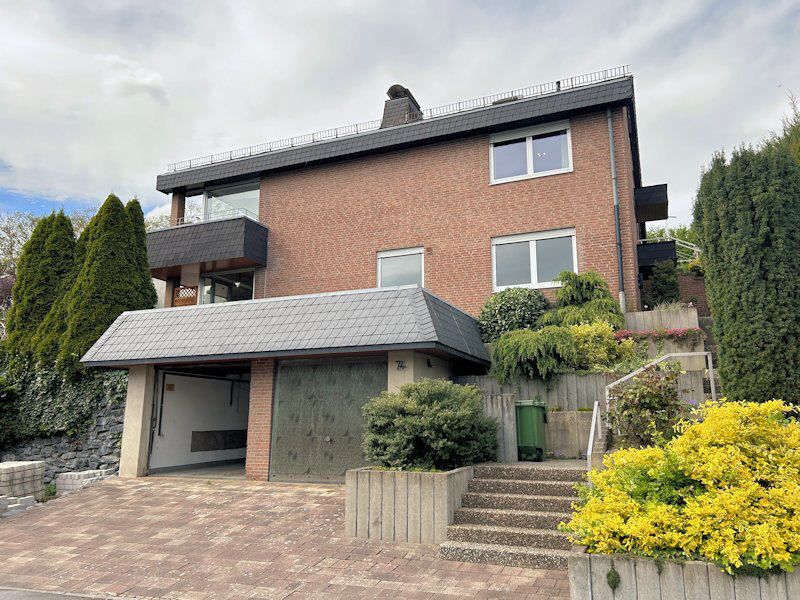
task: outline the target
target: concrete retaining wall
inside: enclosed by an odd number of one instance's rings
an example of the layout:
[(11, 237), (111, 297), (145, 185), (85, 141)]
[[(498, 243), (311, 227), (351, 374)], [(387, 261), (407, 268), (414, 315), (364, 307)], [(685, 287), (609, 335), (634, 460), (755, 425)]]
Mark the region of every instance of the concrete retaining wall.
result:
[(484, 396), (484, 414), (498, 421), (497, 437), (498, 441), (498, 450), (497, 461), (502, 463), (517, 462), (518, 458), (516, 419), (516, 403), (514, 394), (507, 395), (492, 395)]
[[(570, 600), (792, 600), (800, 597), (800, 570), (761, 578), (750, 576), (733, 577), (723, 572), (715, 565), (706, 562), (692, 561), (678, 563), (666, 561), (660, 562), (642, 558), (624, 558), (585, 554), (576, 554), (569, 559)], [(608, 573), (613, 568), (619, 575), (619, 584), (613, 591), (608, 582)]]
[(373, 470), (368, 467), (346, 471), (345, 536), (388, 541), (436, 544), (446, 541), (446, 527), (452, 523), (454, 510), (461, 506), (461, 499), (474, 472), (472, 466), (441, 473), (386, 471)]

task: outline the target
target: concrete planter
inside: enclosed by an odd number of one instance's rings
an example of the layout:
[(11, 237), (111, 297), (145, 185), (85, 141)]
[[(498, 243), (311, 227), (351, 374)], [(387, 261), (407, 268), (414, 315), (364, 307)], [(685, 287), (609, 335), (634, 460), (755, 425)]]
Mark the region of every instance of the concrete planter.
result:
[[(707, 562), (691, 561), (680, 563), (665, 561), (659, 563), (649, 559), (586, 554), (574, 554), (569, 560), (570, 600), (746, 600), (788, 600), (800, 597), (800, 570), (760, 578), (752, 576), (733, 577), (723, 572), (715, 565)], [(613, 591), (608, 582), (608, 573), (613, 568), (619, 575), (619, 585)]]
[(452, 524), (454, 511), (461, 506), (461, 498), (474, 474), (473, 467), (469, 466), (441, 473), (392, 471), (384, 471), (367, 468), (348, 470), (346, 474), (345, 532), (348, 537), (354, 537), (398, 542), (427, 543), (431, 544), (445, 542), (447, 525)]

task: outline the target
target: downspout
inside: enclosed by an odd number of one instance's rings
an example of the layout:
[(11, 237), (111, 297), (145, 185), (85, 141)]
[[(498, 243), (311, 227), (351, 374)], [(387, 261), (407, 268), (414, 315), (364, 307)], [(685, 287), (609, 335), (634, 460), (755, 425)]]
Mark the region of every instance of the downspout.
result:
[(610, 149), (610, 157), (615, 226), (617, 257), (618, 277), (619, 299), (619, 304), (623, 315), (626, 311), (626, 302), (624, 285), (623, 266), (620, 214), (618, 183), (618, 179), (615, 156), (615, 142), (612, 119), (612, 112), (611, 108), (607, 108), (607, 119), (609, 135)]

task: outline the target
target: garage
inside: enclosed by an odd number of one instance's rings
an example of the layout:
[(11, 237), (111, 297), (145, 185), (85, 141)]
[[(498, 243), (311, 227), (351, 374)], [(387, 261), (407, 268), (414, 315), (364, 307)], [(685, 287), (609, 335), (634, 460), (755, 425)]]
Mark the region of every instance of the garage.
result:
[(363, 419), (361, 409), (365, 402), (385, 389), (387, 384), (387, 361), (385, 355), (374, 358), (350, 358), (278, 361), (276, 372), (270, 474), (270, 479), (277, 481), (307, 481), (312, 482), (343, 481), (347, 469), (363, 466), (365, 462), (361, 448)]
[(149, 464), (149, 473), (163, 475), (244, 477), (249, 401), (249, 369), (228, 367), (216, 374), (211, 367), (197, 373), (189, 369), (181, 371), (158, 371), (156, 378), (157, 392), (154, 397)]

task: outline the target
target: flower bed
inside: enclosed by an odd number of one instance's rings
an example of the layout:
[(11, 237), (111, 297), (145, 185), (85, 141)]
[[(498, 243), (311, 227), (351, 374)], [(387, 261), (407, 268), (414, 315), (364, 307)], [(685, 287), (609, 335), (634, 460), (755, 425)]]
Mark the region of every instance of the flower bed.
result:
[(694, 346), (704, 340), (705, 335), (701, 328), (675, 328), (673, 329), (635, 330), (622, 329), (615, 332), (615, 338), (619, 341), (627, 339), (632, 339), (636, 341), (647, 341), (662, 342), (667, 340), (677, 342), (683, 342)]

